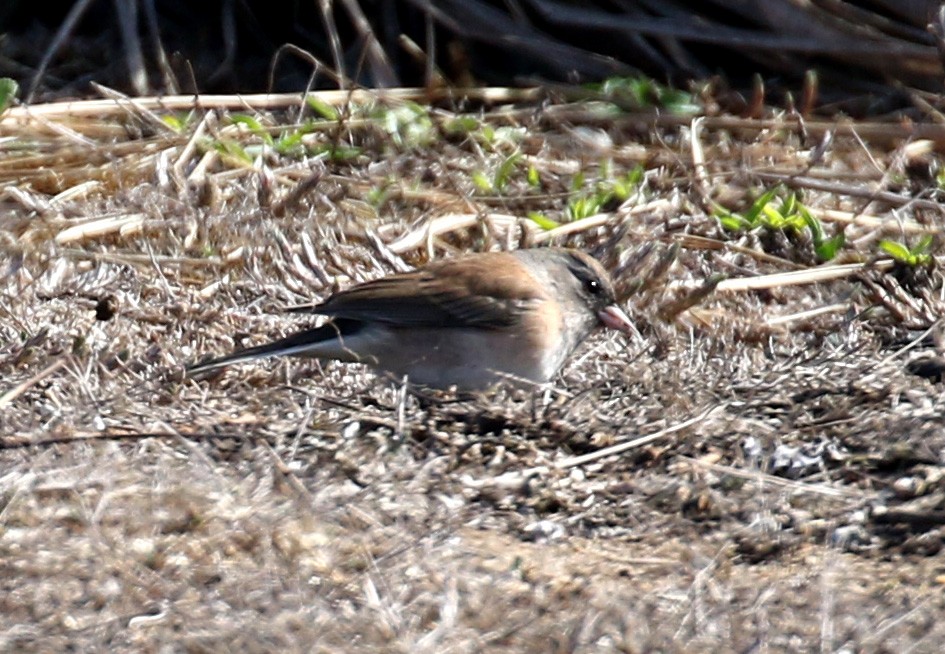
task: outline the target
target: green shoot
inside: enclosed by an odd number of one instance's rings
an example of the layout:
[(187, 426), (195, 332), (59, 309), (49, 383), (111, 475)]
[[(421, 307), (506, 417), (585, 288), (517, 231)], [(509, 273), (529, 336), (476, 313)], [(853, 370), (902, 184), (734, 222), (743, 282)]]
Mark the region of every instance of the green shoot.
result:
[(479, 130), (482, 126), (479, 120), (472, 116), (465, 115), (453, 118), (447, 121), (443, 127), (445, 133), (451, 136), (466, 136)]
[(302, 157), (307, 153), (307, 149), (304, 143), (303, 138), (310, 130), (308, 125), (295, 129), (283, 131), (272, 143), (274, 150), (282, 155), (292, 157)]
[(528, 218), (541, 228), (547, 231), (555, 228), (559, 226), (559, 223), (538, 212), (529, 212)]
[(522, 157), (521, 153), (516, 153), (502, 160), (495, 173), (494, 180), (494, 186), (496, 190), (500, 192), (506, 188), (514, 171)]
[(671, 113), (680, 114), (693, 114), (699, 112), (699, 107), (692, 94), (661, 85), (652, 79), (642, 77), (616, 77), (607, 79), (597, 87), (602, 95), (621, 105), (639, 109), (644, 108), (660, 108)]
[(570, 220), (574, 221), (583, 219), (599, 213), (602, 205), (600, 196), (595, 195), (581, 195), (570, 200), (568, 204), (568, 216)]
[(17, 82), (10, 78), (2, 77), (4, 78), (0, 78), (0, 115), (14, 102), (19, 90), (19, 86)]
[(896, 261), (910, 267), (929, 266), (932, 262), (932, 258), (931, 251), (934, 238), (930, 235), (925, 235), (911, 248), (906, 245), (907, 244), (883, 239), (879, 243), (879, 247), (888, 254)]
[(812, 215), (807, 208), (802, 205), (798, 204), (800, 214), (811, 233), (815, 253), (821, 261), (829, 261), (834, 258), (845, 243), (845, 232), (842, 230), (837, 233), (833, 237), (827, 238), (822, 225), (820, 221)]
[(360, 156), (363, 152), (362, 148), (354, 146), (337, 146), (334, 144), (326, 143), (309, 148), (309, 153), (314, 156), (325, 154), (328, 159), (337, 162), (344, 162), (353, 160)]
[(482, 142), (486, 145), (490, 147), (493, 151), (502, 147), (516, 147), (523, 139), (526, 133), (524, 128), (508, 126), (493, 127), (484, 123), (482, 131)]
[(579, 220), (599, 213), (614, 202), (623, 202), (629, 198), (633, 192), (639, 189), (644, 179), (644, 170), (638, 166), (619, 178), (599, 180), (590, 191), (582, 190), (584, 183), (584, 174), (579, 172), (572, 181), (571, 187), (575, 192), (575, 196), (570, 199), (568, 205), (568, 216), (570, 220)]
[(471, 175), (472, 182), (481, 193), (491, 194), (495, 190), (491, 180), (481, 171), (474, 171)]
[(232, 114), (229, 119), (233, 124), (243, 126), (248, 129), (251, 133), (259, 137), (266, 145), (273, 146), (274, 142), (272, 136), (269, 132), (255, 117), (244, 114)]
[(381, 208), (387, 201), (390, 197), (392, 192), (392, 185), (387, 184), (372, 187), (366, 195), (365, 200), (367, 202), (376, 209)]
[(217, 151), (223, 159), (233, 161), (240, 164), (252, 165), (253, 161), (253, 157), (236, 141), (228, 139), (217, 139), (209, 142), (209, 147)]
[(476, 171), (472, 173), (471, 177), (474, 184), (480, 192), (491, 194), (501, 193), (506, 189), (512, 177), (522, 158), (521, 153), (515, 153), (502, 160), (495, 170), (491, 179), (484, 173), (480, 171)]
[(183, 133), (190, 124), (193, 118), (193, 113), (179, 113), (177, 114), (165, 114), (161, 116), (161, 121), (176, 133), (180, 134)]
[(527, 181), (530, 187), (535, 188), (541, 188), (541, 181), (540, 174), (538, 170), (534, 165), (529, 165), (527, 173)]
[(339, 119), (339, 113), (335, 107), (321, 100), (316, 94), (306, 96), (306, 103), (314, 112), (324, 119), (333, 122), (337, 122)]
[(418, 104), (410, 102), (381, 111), (379, 117), (384, 128), (398, 147), (407, 148), (424, 147), (434, 142), (437, 137), (433, 122), (425, 108)]
[(744, 213), (736, 213), (716, 205), (715, 214), (724, 229), (735, 232), (763, 229), (799, 234), (808, 229), (810, 233), (815, 254), (822, 261), (831, 261), (845, 244), (845, 235), (843, 230), (828, 239), (820, 221), (802, 204), (798, 200), (796, 194), (790, 193), (781, 198), (780, 203), (776, 204), (777, 197), (781, 191), (780, 187), (774, 187), (759, 196)]

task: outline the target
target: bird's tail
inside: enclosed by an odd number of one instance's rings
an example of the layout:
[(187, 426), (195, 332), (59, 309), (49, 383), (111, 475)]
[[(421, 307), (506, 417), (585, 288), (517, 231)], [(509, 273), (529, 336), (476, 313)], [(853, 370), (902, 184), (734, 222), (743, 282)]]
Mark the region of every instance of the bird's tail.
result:
[(329, 322), (321, 326), (303, 331), (267, 344), (239, 350), (224, 357), (207, 359), (187, 367), (187, 375), (194, 376), (224, 366), (274, 356), (332, 356), (331, 351), (337, 348), (324, 346), (336, 341), (345, 335), (347, 325), (340, 325), (335, 322)]

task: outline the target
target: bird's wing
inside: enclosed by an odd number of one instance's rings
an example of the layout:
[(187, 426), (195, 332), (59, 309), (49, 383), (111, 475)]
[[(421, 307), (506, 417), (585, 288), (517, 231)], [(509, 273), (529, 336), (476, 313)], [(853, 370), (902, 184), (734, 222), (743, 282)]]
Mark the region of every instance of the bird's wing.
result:
[(325, 302), (311, 309), (315, 313), (332, 317), (376, 322), (405, 327), (472, 327), (493, 328), (515, 324), (526, 307), (540, 301), (545, 296), (534, 277), (518, 258), (505, 253), (492, 253), (459, 260), (448, 260), (432, 264), (420, 270), (390, 276), (362, 284), (334, 295)]

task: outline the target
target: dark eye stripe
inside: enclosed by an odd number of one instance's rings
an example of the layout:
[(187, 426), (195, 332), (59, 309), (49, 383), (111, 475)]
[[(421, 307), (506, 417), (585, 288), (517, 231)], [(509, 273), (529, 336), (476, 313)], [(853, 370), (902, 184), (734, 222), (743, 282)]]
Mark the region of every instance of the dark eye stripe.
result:
[(587, 263), (573, 256), (568, 268), (582, 284), (587, 291), (593, 294), (600, 292), (602, 286), (594, 270), (589, 267)]

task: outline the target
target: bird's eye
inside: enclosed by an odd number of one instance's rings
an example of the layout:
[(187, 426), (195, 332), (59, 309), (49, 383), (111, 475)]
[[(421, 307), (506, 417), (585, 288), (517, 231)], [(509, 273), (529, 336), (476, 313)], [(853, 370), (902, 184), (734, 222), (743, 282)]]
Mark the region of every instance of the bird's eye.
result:
[(598, 295), (601, 291), (601, 285), (599, 281), (595, 279), (591, 278), (586, 280), (584, 285), (587, 292), (593, 295)]

